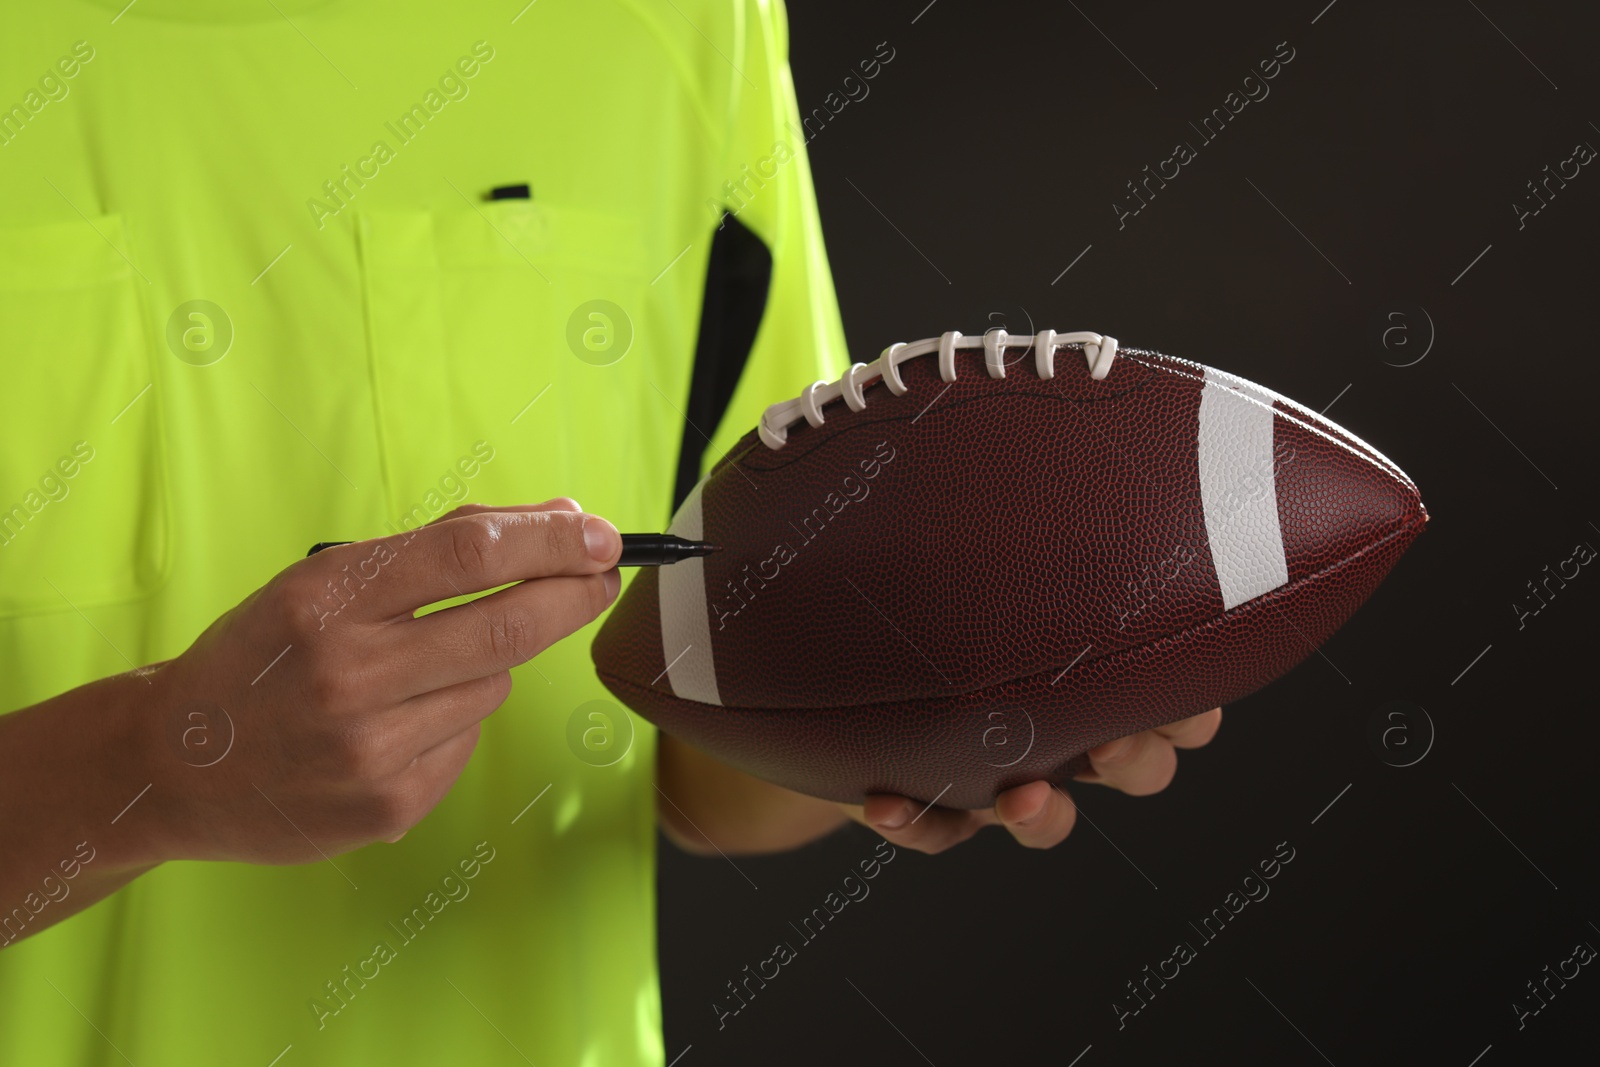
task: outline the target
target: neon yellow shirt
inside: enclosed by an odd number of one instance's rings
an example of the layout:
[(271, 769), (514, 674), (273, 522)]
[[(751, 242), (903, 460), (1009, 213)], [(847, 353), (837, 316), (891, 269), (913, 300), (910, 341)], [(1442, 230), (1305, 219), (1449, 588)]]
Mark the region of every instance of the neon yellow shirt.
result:
[[(668, 518), (716, 207), (726, 203), (772, 250), (772, 281), (762, 326), (707, 463), (754, 423), (762, 405), (838, 371), (844, 348), (788, 73), (783, 10), (764, 0), (546, 0), (536, 3), (277, 2), (65, 0), (7, 11), (0, 54), (0, 480), (0, 709), (16, 709), (85, 682), (179, 654), (206, 625), (320, 540), (363, 538), (428, 521), (464, 500), (511, 504), (570, 494), (623, 529), (660, 529)], [(608, 731), (582, 708), (607, 697), (588, 661), (589, 630), (516, 670), (512, 698), (485, 723), (476, 755), (452, 793), (407, 838), (301, 867), (169, 862), (89, 911), (0, 949), (0, 1064), (328, 1064), (655, 1064), (663, 1061), (655, 952), (653, 732), (619, 711)], [(107, 811), (83, 849), (63, 841), (62, 860), (81, 864), (117, 828)], [(484, 199), (491, 188), (524, 183), (532, 198)]]

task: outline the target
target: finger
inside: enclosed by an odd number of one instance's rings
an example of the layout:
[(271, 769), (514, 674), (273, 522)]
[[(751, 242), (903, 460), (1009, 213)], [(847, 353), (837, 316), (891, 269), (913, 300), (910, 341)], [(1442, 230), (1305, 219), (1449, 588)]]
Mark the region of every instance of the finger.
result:
[(1000, 822), (1021, 845), (1031, 848), (1052, 848), (1065, 839), (1074, 827), (1077, 813), (1075, 805), (1066, 793), (1042, 780), (1002, 792), (996, 801), (995, 812)]
[(513, 512), (530, 513), (554, 511), (581, 512), (582, 508), (574, 499), (567, 497), (558, 497), (540, 503), (506, 506), (499, 506), (474, 503), (464, 504), (426, 525), (433, 525), (448, 519), (491, 512)]
[(395, 787), (406, 794), (413, 816), (406, 820), (409, 824), (384, 840), (396, 843), (443, 800), (460, 776), (474, 751), (480, 736), (481, 726), (474, 722), (470, 727), (422, 753), (396, 778)]
[[(481, 723), (473, 723), (465, 729), (420, 753), (403, 773), (421, 777), (425, 795), (431, 795), (435, 803), (445, 795), (470, 758), (481, 735)], [(431, 782), (433, 788), (430, 794), (427, 788)]]
[(863, 821), (893, 844), (929, 854), (936, 854), (966, 840), (983, 827), (997, 823), (993, 810), (970, 811), (933, 807), (903, 797), (875, 794), (867, 797), (863, 809)]
[(513, 685), (509, 670), (474, 678), (404, 700), (375, 719), (375, 728), (385, 731), (386, 766), (379, 767), (376, 773), (384, 775), (402, 772), (423, 754), (487, 718), (502, 706)]
[(1222, 708), (1217, 708), (1165, 726), (1156, 728), (1156, 732), (1165, 737), (1177, 748), (1191, 749), (1203, 746), (1211, 741), (1220, 727), (1222, 716)]
[[(555, 511), (580, 512), (582, 507), (573, 499), (568, 497), (557, 497), (540, 503), (502, 506), (473, 503), (463, 504), (423, 525), (432, 526), (459, 517), (495, 512), (533, 513)], [(340, 559), (341, 567), (366, 558), (373, 554), (375, 542), (383, 538), (368, 539), (334, 544), (320, 551), (329, 554), (328, 559)], [(410, 537), (412, 532), (400, 537)]]
[(523, 582), (481, 598), (402, 623), (385, 632), (393, 642), (389, 660), (396, 665), (386, 681), (394, 698), (426, 693), (475, 678), (498, 673), (521, 664), (598, 617), (615, 599), (621, 582), (617, 570), (597, 574), (546, 578)]
[(1153, 731), (1145, 731), (1107, 743), (1088, 752), (1095, 778), (1080, 775), (1084, 780), (1098, 781), (1131, 795), (1140, 796), (1159, 792), (1169, 784), (1176, 772), (1177, 756), (1172, 743), (1165, 737)]
[(526, 511), (485, 511), (454, 517), (408, 533), (328, 550), (303, 562), (315, 570), (310, 583), (320, 588), (323, 582), (343, 591), (353, 619), (379, 621), (409, 615), (422, 606), (532, 578), (599, 573), (614, 567), (622, 546), (616, 528), (603, 518), (564, 510)]

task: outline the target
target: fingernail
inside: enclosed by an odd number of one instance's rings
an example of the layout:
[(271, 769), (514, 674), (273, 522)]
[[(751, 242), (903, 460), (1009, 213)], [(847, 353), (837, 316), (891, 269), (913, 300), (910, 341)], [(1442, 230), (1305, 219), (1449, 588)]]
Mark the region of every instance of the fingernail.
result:
[(583, 533), (586, 549), (593, 559), (600, 562), (607, 562), (616, 554), (618, 535), (614, 527), (606, 520), (591, 516), (584, 519)]
[(613, 569), (604, 573), (603, 578), (608, 602), (614, 601), (618, 594), (620, 586), (620, 571)]
[(907, 802), (902, 802), (886, 816), (876, 821), (875, 825), (881, 828), (889, 830), (897, 830), (907, 825), (912, 816), (911, 805)]
[(1042, 800), (1039, 805), (1030, 812), (1016, 821), (1016, 825), (1021, 826), (1028, 826), (1033, 823), (1042, 815), (1046, 807), (1046, 802)]
[(1117, 739), (1102, 746), (1096, 751), (1095, 758), (1103, 762), (1114, 761), (1126, 755), (1133, 744), (1133, 738), (1130, 736)]

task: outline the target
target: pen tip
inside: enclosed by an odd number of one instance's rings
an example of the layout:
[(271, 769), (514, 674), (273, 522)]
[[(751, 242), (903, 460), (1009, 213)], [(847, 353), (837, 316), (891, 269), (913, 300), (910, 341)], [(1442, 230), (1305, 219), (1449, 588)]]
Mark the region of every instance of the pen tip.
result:
[(700, 543), (697, 547), (698, 553), (702, 555), (707, 555), (721, 551), (721, 546), (709, 543)]

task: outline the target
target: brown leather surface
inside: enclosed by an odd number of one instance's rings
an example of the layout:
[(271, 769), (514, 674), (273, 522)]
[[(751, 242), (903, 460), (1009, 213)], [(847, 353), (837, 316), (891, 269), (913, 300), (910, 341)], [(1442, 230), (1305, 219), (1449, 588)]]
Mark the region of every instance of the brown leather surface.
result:
[(1414, 488), (1327, 420), (1274, 403), (1272, 481), (1245, 470), (1227, 496), (1241, 507), (1274, 484), (1290, 584), (1225, 613), (1208, 541), (1197, 466), (1198, 416), (1204, 369), (1152, 353), (1123, 351), (1105, 382), (1092, 381), (1075, 347), (1058, 352), (1056, 377), (1042, 382), (1024, 357), (998, 381), (985, 374), (981, 352), (958, 352), (956, 382), (940, 381), (934, 356), (916, 357), (900, 367), (910, 392), (898, 398), (880, 383), (868, 388), (862, 413), (832, 403), (821, 428), (798, 424), (776, 452), (748, 434), (714, 470), (702, 492), (704, 537), (725, 547), (704, 562), (719, 706), (682, 700), (671, 692), (660, 628), (657, 573), (645, 569), (629, 586), (595, 641), (593, 655), (602, 680), (622, 701), (665, 730), (741, 769), (804, 792), (844, 801), (883, 790), (956, 807), (988, 806), (998, 790), (1041, 777), (1063, 780), (1090, 746), (1240, 698), (1294, 667), (1362, 604), (1421, 528), (1426, 517)]

